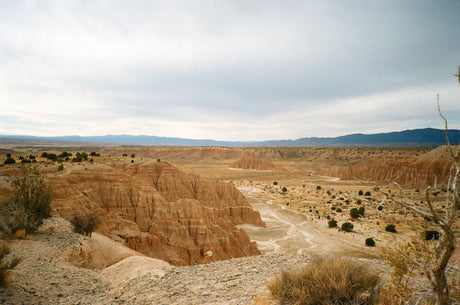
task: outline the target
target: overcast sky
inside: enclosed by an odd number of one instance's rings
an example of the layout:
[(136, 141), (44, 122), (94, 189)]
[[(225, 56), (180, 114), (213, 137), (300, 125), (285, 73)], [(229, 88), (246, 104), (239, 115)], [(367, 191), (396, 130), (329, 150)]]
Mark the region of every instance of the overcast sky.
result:
[(0, 0), (0, 134), (16, 134), (41, 136), (126, 134), (224, 140), (294, 139), (313, 136), (336, 136), (359, 132), (371, 133), (428, 127), (443, 128), (436, 110), (436, 94), (440, 94), (441, 106), (453, 128), (460, 128), (460, 86), (454, 75), (460, 62), (460, 1), (266, 1), (93, 1), (20, 1)]

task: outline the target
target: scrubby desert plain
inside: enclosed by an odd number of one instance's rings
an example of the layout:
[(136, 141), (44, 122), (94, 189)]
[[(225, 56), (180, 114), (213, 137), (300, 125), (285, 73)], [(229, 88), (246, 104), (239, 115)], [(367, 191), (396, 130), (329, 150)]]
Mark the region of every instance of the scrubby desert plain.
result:
[[(21, 239), (7, 239), (13, 255), (21, 257), (21, 263), (10, 272), (10, 287), (0, 290), (0, 303), (11, 304), (272, 304), (267, 287), (268, 281), (282, 270), (298, 268), (308, 263), (312, 255), (347, 256), (364, 262), (379, 272), (384, 283), (392, 271), (381, 257), (382, 249), (391, 246), (393, 236), (378, 232), (391, 223), (396, 227), (398, 240), (402, 245), (425, 229), (434, 229), (431, 224), (411, 211), (388, 201), (382, 203), (383, 192), (397, 199), (402, 199), (401, 191), (391, 182), (398, 181), (406, 195), (423, 205), (425, 188), (436, 180), (440, 187), (447, 182), (450, 166), (445, 147), (390, 148), (370, 147), (332, 148), (278, 147), (228, 148), (218, 147), (75, 146), (3, 146), (0, 152), (0, 164), (4, 162), (7, 152), (20, 163), (19, 157), (37, 156), (35, 165), (45, 172), (53, 190), (52, 217), (46, 220), (37, 233)], [(74, 233), (69, 222), (73, 217), (91, 211), (96, 213), (102, 222), (90, 238)], [(0, 166), (0, 198), (11, 196), (10, 177), (16, 174), (21, 163)], [(73, 154), (68, 161), (52, 161), (42, 157), (43, 152), (59, 154), (65, 151)], [(336, 220), (339, 228), (346, 221), (355, 225), (351, 233), (327, 226), (330, 219)], [(418, 295), (429, 294), (429, 284), (420, 276), (415, 284)], [(77, 152), (97, 153), (84, 162), (71, 162)], [(458, 248), (451, 262), (450, 276), (458, 276)], [(349, 216), (352, 208), (364, 208), (364, 216), (354, 219)], [(436, 205), (442, 207), (444, 196), (442, 191), (436, 198)], [(366, 238), (373, 238), (376, 244), (373, 248), (365, 245)]]

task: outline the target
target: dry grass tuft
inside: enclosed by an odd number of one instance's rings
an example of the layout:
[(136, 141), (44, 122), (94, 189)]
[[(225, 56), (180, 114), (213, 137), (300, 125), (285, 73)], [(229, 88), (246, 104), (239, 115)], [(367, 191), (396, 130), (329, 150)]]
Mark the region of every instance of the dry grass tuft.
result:
[(0, 245), (0, 287), (7, 287), (8, 285), (9, 280), (8, 276), (9, 274), (9, 270), (13, 269), (14, 268), (19, 264), (20, 260), (18, 257), (8, 259), (7, 257), (10, 253), (10, 248), (6, 245), (3, 243), (1, 244)]
[(276, 278), (269, 283), (268, 287), (273, 297), (281, 304), (327, 305), (338, 304), (374, 304), (378, 301), (380, 281), (379, 275), (364, 264), (345, 258), (319, 257), (315, 257), (310, 264), (301, 270), (291, 271), (284, 271)]

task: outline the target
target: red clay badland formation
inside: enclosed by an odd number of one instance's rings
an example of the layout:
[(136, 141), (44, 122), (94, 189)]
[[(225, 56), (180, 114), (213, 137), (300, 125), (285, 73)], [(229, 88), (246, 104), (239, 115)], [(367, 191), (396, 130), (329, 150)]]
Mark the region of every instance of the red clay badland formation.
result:
[(76, 215), (94, 211), (103, 222), (97, 231), (114, 239), (123, 240), (128, 247), (149, 256), (161, 259), (176, 265), (188, 265), (259, 254), (255, 243), (251, 242), (244, 230), (235, 227), (245, 222), (257, 226), (265, 226), (259, 214), (251, 208), (243, 196), (232, 184), (205, 180), (191, 174), (186, 174), (166, 162), (153, 161), (139, 165), (127, 165), (112, 168), (108, 167), (95, 169), (75, 169), (69, 172), (64, 172), (50, 179), (54, 189), (53, 214), (69, 219)]

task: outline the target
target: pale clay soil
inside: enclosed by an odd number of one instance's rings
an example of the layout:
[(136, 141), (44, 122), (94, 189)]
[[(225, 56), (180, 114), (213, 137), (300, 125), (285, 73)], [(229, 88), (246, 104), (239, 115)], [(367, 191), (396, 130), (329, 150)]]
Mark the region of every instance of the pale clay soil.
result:
[[(254, 208), (260, 211), (263, 219), (267, 224), (267, 229), (244, 226), (251, 238), (257, 242), (264, 255), (234, 259), (196, 266), (176, 267), (142, 256), (131, 257), (103, 270), (92, 270), (77, 267), (64, 260), (63, 251), (70, 246), (78, 247), (85, 238), (73, 232), (69, 223), (59, 218), (48, 219), (37, 234), (26, 240), (13, 240), (9, 242), (13, 254), (22, 258), (22, 262), (11, 272), (11, 286), (7, 289), (0, 289), (0, 304), (255, 304), (255, 300), (263, 298), (269, 305), (267, 284), (271, 278), (282, 270), (297, 268), (308, 263), (312, 254), (349, 255), (365, 261), (380, 272), (383, 278), (388, 277), (388, 267), (377, 257), (378, 253), (365, 247), (351, 236), (341, 232), (328, 230), (324, 223), (310, 222), (305, 216), (259, 198), (257, 190), (249, 188), (240, 189)], [(420, 291), (426, 293), (427, 289), (422, 287)]]

